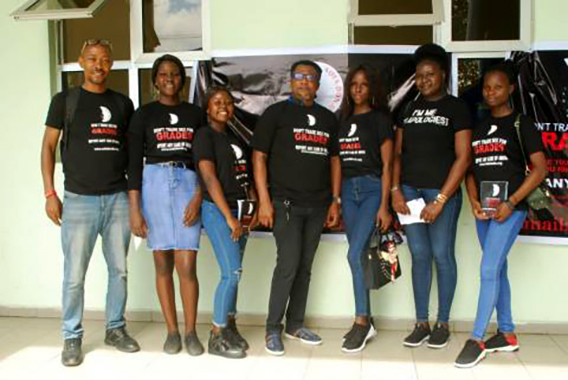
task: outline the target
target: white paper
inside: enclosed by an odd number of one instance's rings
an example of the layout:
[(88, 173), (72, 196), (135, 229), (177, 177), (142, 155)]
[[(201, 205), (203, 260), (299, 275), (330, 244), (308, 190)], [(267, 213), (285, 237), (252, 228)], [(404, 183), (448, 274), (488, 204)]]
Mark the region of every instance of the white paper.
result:
[(417, 223), (425, 223), (425, 221), (419, 217), (421, 213), (426, 204), (423, 198), (420, 198), (407, 202), (407, 205), (411, 213), (408, 215), (397, 213), (399, 220), (402, 225), (405, 225)]

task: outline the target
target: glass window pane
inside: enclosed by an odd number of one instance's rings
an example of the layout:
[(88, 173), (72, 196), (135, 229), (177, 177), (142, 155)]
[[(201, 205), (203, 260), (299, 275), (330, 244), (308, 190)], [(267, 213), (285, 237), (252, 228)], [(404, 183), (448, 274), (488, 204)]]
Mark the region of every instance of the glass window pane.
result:
[(452, 41), (482, 41), (505, 40), (520, 40), (520, 0), (452, 0)]
[(432, 7), (432, 0), (359, 0), (359, 15), (372, 15), (395, 14), (429, 14), (433, 12)]
[(202, 40), (201, 0), (143, 0), (143, 18), (144, 52), (163, 52), (190, 51), (201, 50), (203, 45)]
[(47, 0), (43, 1), (37, 1), (26, 10), (33, 11), (59, 10), (66, 9), (85, 9), (94, 3), (95, 0), (73, 0), (75, 1), (67, 0)]
[(111, 41), (113, 45), (113, 56), (114, 60), (130, 60), (130, 6), (128, 0), (114, 0), (107, 1), (107, 5), (92, 19), (87, 19), (67, 20), (63, 21), (62, 39), (63, 55), (63, 63), (76, 62), (83, 44), (86, 39), (107, 39)]
[(365, 45), (419, 45), (432, 42), (432, 26), (404, 26), (398, 27), (378, 26), (366, 27), (354, 27), (354, 44)]
[[(143, 105), (157, 99), (157, 94), (152, 82), (151, 73), (151, 69), (140, 69), (139, 72), (139, 93), (140, 95), (139, 104)], [(190, 73), (191, 75), (191, 68), (186, 68), (186, 73), (187, 79), (182, 92), (182, 99), (189, 102), (189, 92), (191, 80)]]
[[(126, 95), (129, 95), (129, 78), (127, 70), (112, 70), (107, 79), (107, 87)], [(83, 72), (62, 72), (62, 86), (63, 90), (73, 87), (81, 86), (83, 83)]]

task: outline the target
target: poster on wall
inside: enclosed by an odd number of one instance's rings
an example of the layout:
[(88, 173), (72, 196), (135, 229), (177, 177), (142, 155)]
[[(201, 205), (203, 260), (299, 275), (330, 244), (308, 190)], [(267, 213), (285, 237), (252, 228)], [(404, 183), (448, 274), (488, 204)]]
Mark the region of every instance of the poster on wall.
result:
[(515, 52), (510, 56), (518, 71), (517, 90), (513, 99), (514, 107), (532, 118), (535, 122), (535, 127), (541, 134), (547, 160), (549, 174), (546, 180), (553, 196), (553, 203), (550, 211), (546, 210), (535, 212), (531, 210), (524, 224), (520, 235), (549, 237), (568, 238), (568, 51), (536, 51), (534, 52)]

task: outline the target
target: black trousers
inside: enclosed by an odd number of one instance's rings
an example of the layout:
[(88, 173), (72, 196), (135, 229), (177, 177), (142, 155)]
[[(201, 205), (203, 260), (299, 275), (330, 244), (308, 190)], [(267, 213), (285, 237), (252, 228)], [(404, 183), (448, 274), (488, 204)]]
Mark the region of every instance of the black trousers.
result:
[(274, 201), (275, 216), (273, 234), (275, 238), (277, 247), (277, 260), (273, 275), (269, 303), (269, 308), (266, 326), (267, 334), (281, 332), (283, 328), (282, 321), (286, 314), (286, 331), (292, 333), (303, 326), (311, 274), (312, 265), (327, 215), (327, 207), (301, 207), (292, 205), (287, 208), (282, 201)]

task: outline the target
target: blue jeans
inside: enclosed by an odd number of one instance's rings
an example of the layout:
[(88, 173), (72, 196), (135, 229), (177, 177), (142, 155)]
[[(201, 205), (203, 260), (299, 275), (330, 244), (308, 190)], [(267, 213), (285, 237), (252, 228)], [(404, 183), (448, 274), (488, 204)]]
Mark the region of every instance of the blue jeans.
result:
[(364, 269), (362, 263), (362, 258), (370, 237), (376, 225), (376, 217), (381, 203), (382, 193), (382, 186), (380, 178), (372, 175), (368, 175), (343, 179), (341, 187), (342, 201), (341, 208), (349, 246), (347, 257), (351, 269), (355, 301), (355, 316), (370, 316), (371, 312), (369, 293), (364, 280)]
[[(219, 209), (214, 203), (204, 200), (202, 204), (202, 222), (213, 248), (220, 269), (221, 277), (214, 296), (214, 302), (213, 323), (219, 327), (225, 327), (227, 324), (227, 316), (236, 314), (236, 307), (238, 287), (242, 272), (242, 262), (248, 235), (243, 234), (239, 240), (235, 242), (231, 238), (231, 230), (228, 225), (225, 218)], [(236, 214), (236, 210), (232, 213)]]
[[(404, 226), (407, 237), (408, 243), (412, 258), (412, 278), (417, 322), (428, 322), (429, 314), (429, 302), (432, 279), (432, 261), (435, 261), (438, 284), (438, 312), (437, 321), (442, 322), (448, 322), (456, 286), (457, 278), (457, 267), (455, 257), (455, 244), (458, 218), (460, 213), (462, 202), (462, 196), (461, 189), (458, 189), (452, 197), (448, 199), (442, 211), (433, 224), (418, 223)], [(433, 201), (440, 191), (436, 189), (419, 189), (403, 184), (402, 191), (407, 202), (422, 197), (426, 203)]]
[(127, 269), (126, 260), (131, 234), (129, 219), (128, 198), (126, 192), (98, 196), (80, 195), (66, 191), (64, 197), (61, 233), (64, 258), (64, 270), (62, 306), (63, 322), (63, 339), (80, 338), (83, 334), (82, 320), (84, 305), (84, 289), (85, 277), (98, 234), (102, 236), (102, 248), (108, 271), (108, 283), (106, 301), (106, 328), (111, 330), (125, 325), (124, 314), (127, 296)]
[(477, 312), (472, 335), (474, 339), (482, 340), (494, 309), (497, 309), (498, 326), (499, 330), (506, 333), (513, 332), (515, 327), (512, 320), (511, 303), (511, 291), (507, 273), (507, 256), (513, 244), (521, 229), (527, 213), (526, 211), (514, 211), (506, 221), (502, 223), (491, 220), (476, 220), (477, 233), (483, 253), (480, 270), (481, 280)]

